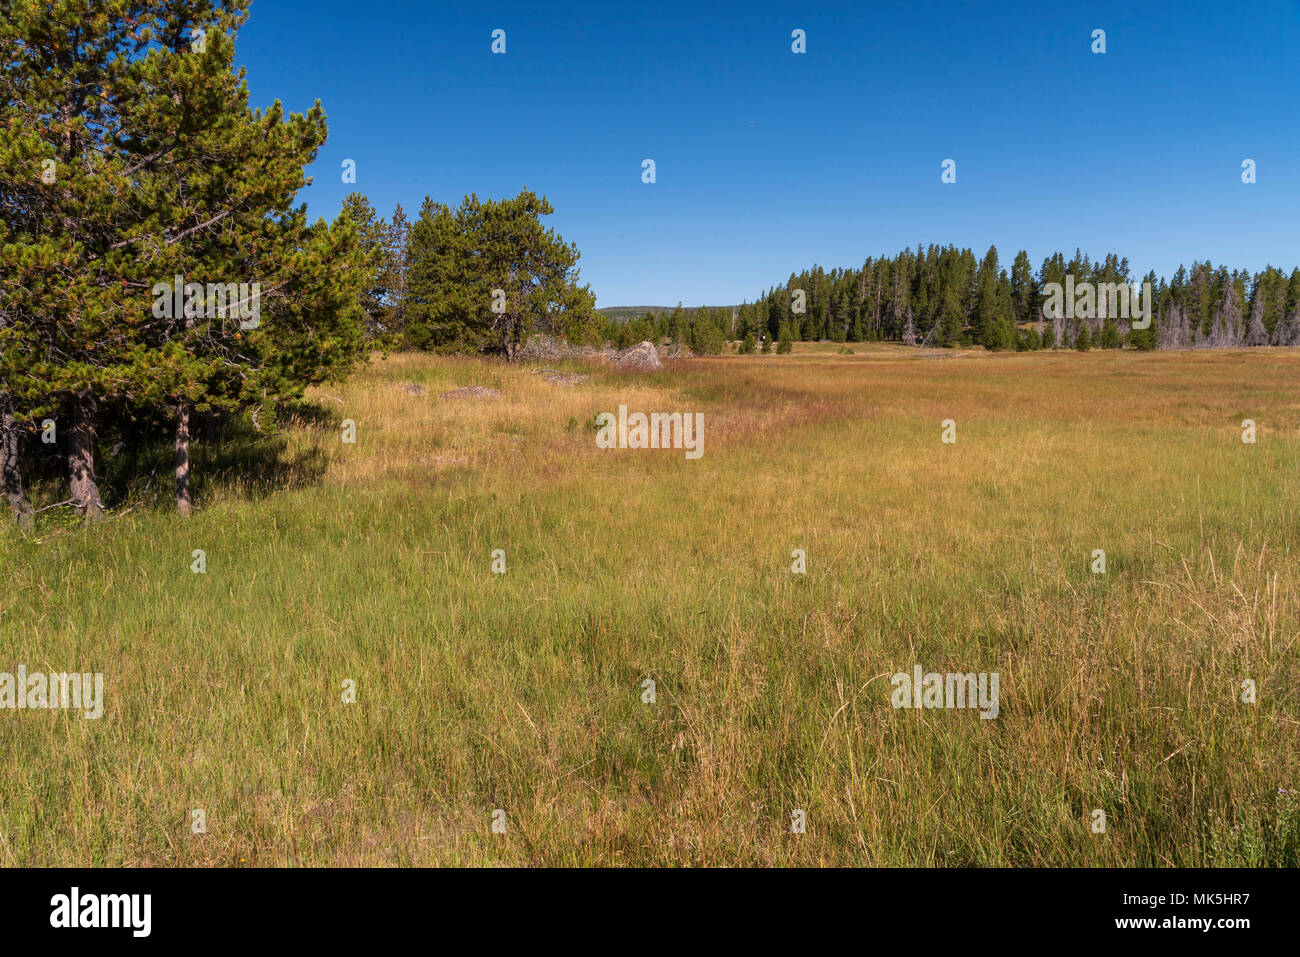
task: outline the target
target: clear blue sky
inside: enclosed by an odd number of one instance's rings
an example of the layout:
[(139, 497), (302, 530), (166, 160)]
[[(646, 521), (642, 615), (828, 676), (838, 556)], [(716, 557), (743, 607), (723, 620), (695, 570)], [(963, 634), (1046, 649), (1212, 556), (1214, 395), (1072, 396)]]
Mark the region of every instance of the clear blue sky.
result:
[[(1135, 270), (1166, 274), (1196, 258), (1254, 269), (1300, 263), (1300, 2), (931, 2), (912, 0), (847, 4), (776, 2), (461, 3), (430, 0), (256, 0), (236, 48), (257, 106), (279, 99), (292, 111), (322, 100), (331, 130), (304, 195), (311, 214), (333, 219), (346, 192), (358, 188), (387, 216), (399, 201), (413, 218), (425, 193), (454, 205), (465, 193), (502, 198), (526, 186), (549, 197), (557, 212), (547, 222), (582, 251), (580, 267), (602, 305), (739, 303), (807, 266), (859, 266), (866, 257), (931, 243), (998, 249), (1005, 265), (1024, 247), (1036, 266), (1053, 250), (1127, 254)], [(357, 162), (356, 186), (339, 181), (344, 158)], [(494, 28), (506, 30), (507, 54), (489, 52)], [(807, 54), (790, 52), (794, 28), (807, 31)], [(1245, 157), (1257, 161), (1257, 184), (1240, 182)], [(941, 162), (957, 162), (957, 184), (940, 183)], [(657, 184), (641, 183), (642, 159), (657, 163)], [(1106, 29), (1107, 53), (1090, 52), (1094, 28)]]

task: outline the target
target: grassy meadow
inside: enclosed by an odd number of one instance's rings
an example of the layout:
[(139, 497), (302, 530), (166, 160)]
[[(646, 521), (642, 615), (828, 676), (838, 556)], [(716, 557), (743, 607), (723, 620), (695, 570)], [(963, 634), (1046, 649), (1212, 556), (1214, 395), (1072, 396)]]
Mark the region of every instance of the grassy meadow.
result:
[[(522, 365), (413, 355), (378, 356), (348, 383), (313, 391), (313, 407), (254, 448), (260, 466), (198, 446), (196, 516), (178, 521), (161, 478), (112, 505), (113, 520), (85, 530), (55, 508), (29, 537), (0, 533), (0, 670), (103, 671), (107, 704), (98, 721), (67, 711), (0, 711), (0, 865), (987, 865), (1298, 866), (1300, 854), (1300, 350), (990, 354), (818, 345), (784, 356), (694, 358), (646, 375), (566, 362), (587, 380), (560, 385)], [(633, 411), (704, 412), (704, 452), (597, 449), (592, 416), (624, 403)], [(924, 670), (999, 673), (1001, 714), (892, 708), (890, 674)], [(446, 402), (438, 394), (470, 384), (501, 390), (500, 398)], [(806, 810), (807, 833), (791, 833), (791, 810)], [(957, 443), (940, 443), (942, 420), (955, 420)], [(806, 550), (807, 574), (791, 573), (795, 548)], [(207, 833), (191, 834), (192, 810), (204, 810)], [(1106, 574), (1090, 571), (1094, 548), (1106, 551)], [(1242, 680), (1256, 682), (1258, 702), (1242, 703)], [(1092, 833), (1092, 810), (1105, 810), (1107, 833)], [(343, 420), (356, 422), (356, 444), (340, 441)], [(206, 552), (206, 574), (190, 571), (195, 548)], [(1257, 422), (1257, 442), (1241, 442), (1245, 418)], [(492, 550), (505, 550), (506, 573), (492, 573)], [(655, 681), (656, 703), (642, 703), (643, 679)], [(492, 833), (493, 810), (505, 810), (506, 833)]]

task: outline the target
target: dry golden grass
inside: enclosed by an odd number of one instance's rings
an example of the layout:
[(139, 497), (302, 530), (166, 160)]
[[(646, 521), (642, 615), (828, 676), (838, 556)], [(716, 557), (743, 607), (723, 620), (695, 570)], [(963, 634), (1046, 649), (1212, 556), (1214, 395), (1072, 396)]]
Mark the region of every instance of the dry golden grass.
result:
[[(0, 712), (0, 741), (12, 763), (0, 786), (0, 862), (8, 864), (661, 864), (1294, 865), (1300, 863), (1298, 641), (1300, 634), (1299, 352), (959, 354), (855, 345), (853, 356), (820, 346), (783, 357), (688, 359), (650, 376), (565, 364), (590, 379), (568, 387), (493, 361), (397, 355), (314, 397), (332, 420), (292, 428), (284, 458), (322, 457), (324, 474), (267, 493), (233, 475), (206, 488), (201, 510), (188, 524), (146, 507), (92, 532), (46, 526), (36, 538), (0, 540), (7, 580), (0, 620), (15, 665), (105, 672), (108, 710), (97, 722), (64, 713)], [(920, 663), (929, 671), (999, 672), (1001, 714), (993, 721), (969, 711), (893, 709), (888, 676)], [(704, 453), (596, 449), (591, 419), (622, 404), (634, 411), (704, 412)], [(473, 384), (500, 390), (499, 399), (442, 401), (439, 393)], [(208, 833), (189, 834), (193, 808), (207, 810)], [(192, 549), (206, 549), (208, 574), (190, 574)], [(790, 573), (793, 548), (807, 550), (807, 575)], [(940, 444), (941, 420), (957, 422), (957, 444)], [(807, 834), (790, 833), (794, 808), (807, 811)], [(1258, 704), (1240, 702), (1244, 678), (1257, 682)], [(357, 681), (358, 703), (339, 700), (344, 678)], [(356, 445), (339, 442), (342, 420), (356, 422)], [(1241, 443), (1242, 419), (1257, 422), (1258, 442)], [(491, 551), (506, 551), (507, 573), (491, 574)], [(1095, 808), (1107, 811), (1107, 834), (1088, 828)], [(1096, 548), (1107, 552), (1106, 575), (1088, 570)], [(507, 812), (505, 835), (489, 830), (494, 808)], [(656, 681), (657, 704), (641, 703), (644, 678)]]

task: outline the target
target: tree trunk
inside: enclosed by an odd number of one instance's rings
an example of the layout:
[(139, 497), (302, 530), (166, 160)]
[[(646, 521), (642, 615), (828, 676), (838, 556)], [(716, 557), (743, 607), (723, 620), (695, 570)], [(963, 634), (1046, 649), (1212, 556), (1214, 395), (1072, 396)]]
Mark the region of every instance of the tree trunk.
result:
[(175, 466), (176, 498), (178, 514), (183, 518), (191, 516), (192, 506), (190, 487), (190, 409), (186, 401), (181, 401), (178, 406), (178, 414), (175, 441)]
[(70, 449), (68, 457), (70, 488), (73, 503), (88, 525), (103, 520), (103, 507), (94, 471), (95, 403), (92, 397), (82, 396), (76, 400), (70, 437)]
[(20, 432), (14, 421), (12, 399), (7, 395), (0, 395), (0, 473), (6, 497), (13, 512), (15, 521), (21, 529), (33, 528), (34, 515), (30, 505), (25, 503), (19, 466)]
[(516, 359), (519, 347), (518, 340), (519, 336), (518, 331), (521, 325), (521, 320), (515, 320), (512, 315), (502, 316), (503, 338), (507, 361), (513, 363)]

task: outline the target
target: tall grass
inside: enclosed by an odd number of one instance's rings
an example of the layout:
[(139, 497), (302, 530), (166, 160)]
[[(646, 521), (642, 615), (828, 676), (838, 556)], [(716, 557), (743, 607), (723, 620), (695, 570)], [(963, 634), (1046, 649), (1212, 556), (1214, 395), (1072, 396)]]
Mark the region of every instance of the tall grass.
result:
[[(0, 669), (103, 671), (107, 711), (98, 721), (61, 711), (0, 711), (0, 863), (12, 865), (525, 864), (676, 865), (1300, 865), (1299, 549), (1300, 353), (940, 355), (858, 346), (851, 357), (816, 349), (791, 356), (686, 360), (651, 376), (572, 366), (592, 378), (568, 387), (504, 364), (400, 355), (314, 397), (320, 412), (295, 418), (272, 450), (290, 469), (246, 468), (209, 450), (199, 512), (186, 523), (146, 499), (104, 526), (84, 531), (47, 513), (35, 536), (0, 535)], [(704, 411), (706, 452), (597, 450), (590, 420), (622, 402), (634, 411)], [(889, 675), (912, 669), (1000, 673), (1001, 712), (893, 709)], [(497, 400), (442, 402), (438, 393), (473, 383), (501, 390)], [(957, 444), (940, 443), (941, 420), (957, 422)], [(1242, 444), (1241, 419), (1257, 421), (1258, 442)], [(807, 574), (791, 574), (794, 548), (807, 551)], [(807, 833), (791, 833), (791, 810), (806, 810)], [(344, 418), (357, 423), (356, 445), (339, 441)], [(1243, 679), (1257, 682), (1258, 703), (1241, 702)], [(192, 810), (206, 812), (207, 833), (191, 834)], [(1090, 571), (1093, 549), (1106, 550), (1106, 574)], [(194, 549), (206, 552), (207, 574), (191, 573)], [(506, 574), (492, 574), (492, 550), (505, 550)], [(1093, 809), (1106, 811), (1106, 834), (1091, 832)], [(506, 833), (491, 832), (493, 810), (506, 811)], [(344, 680), (356, 681), (357, 703), (342, 703)], [(642, 703), (644, 678), (655, 681), (656, 703)]]

